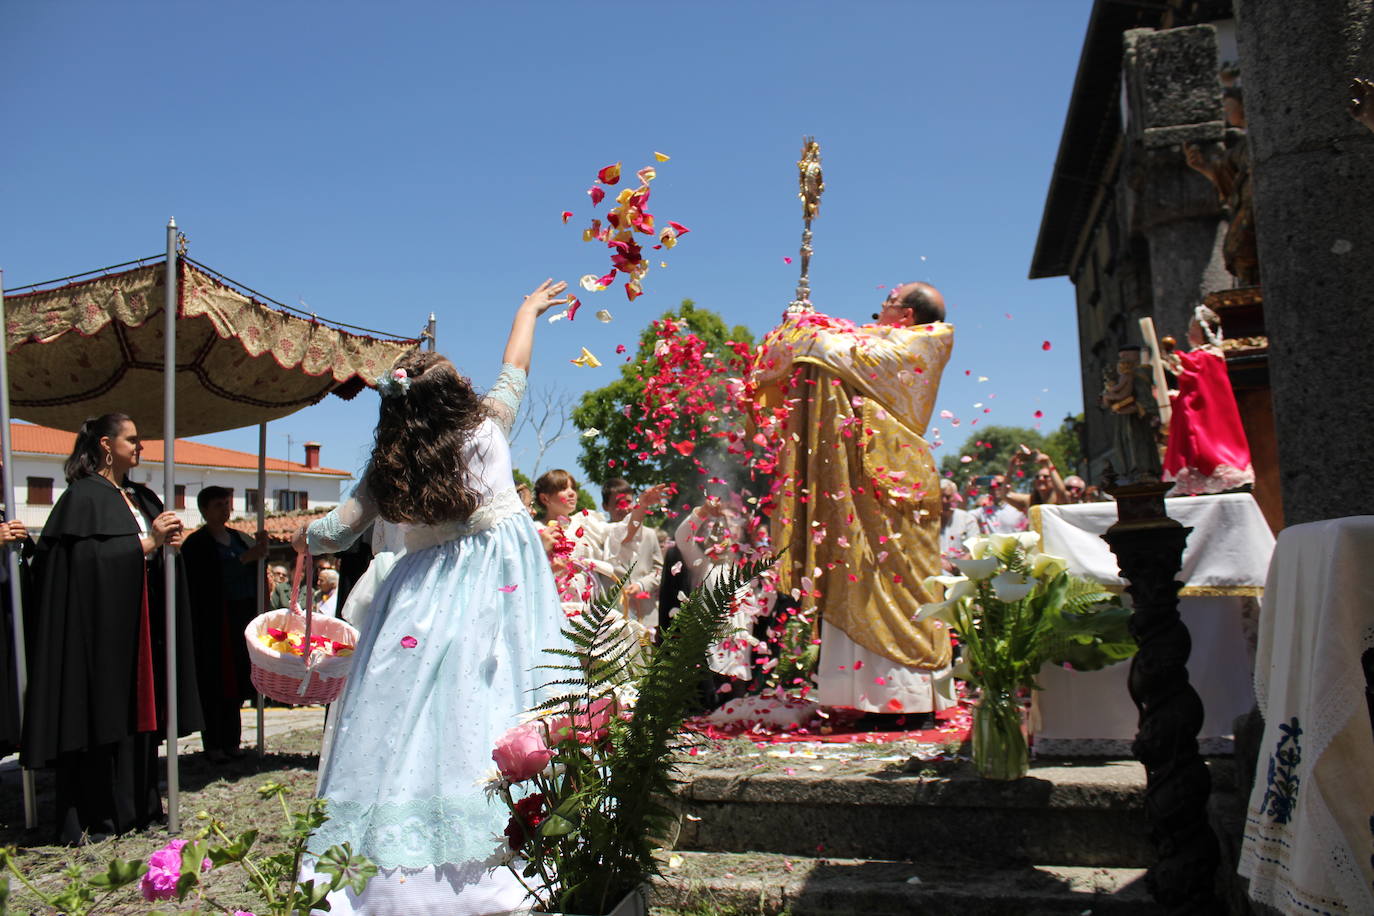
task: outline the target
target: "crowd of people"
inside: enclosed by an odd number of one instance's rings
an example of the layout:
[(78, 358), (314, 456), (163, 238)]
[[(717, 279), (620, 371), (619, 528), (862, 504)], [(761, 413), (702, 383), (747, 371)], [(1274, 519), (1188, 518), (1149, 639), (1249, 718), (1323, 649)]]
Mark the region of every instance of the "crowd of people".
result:
[[(537, 317), (566, 299), (563, 284), (545, 283), (524, 299), (514, 318), (501, 374), (484, 397), (444, 356), (413, 352), (377, 383), (381, 399), (374, 451), (365, 473), (349, 500), (295, 535), (294, 548), (315, 558), (315, 612), (345, 617), (361, 630), (348, 689), (332, 711), (332, 739), (319, 784), (332, 813), (312, 849), (347, 841), (382, 868), (363, 895), (340, 891), (332, 912), (390, 912), (433, 894), (434, 911), (461, 912), (520, 900), (522, 888), (479, 867), (500, 819), (471, 786), (487, 770), (490, 740), (538, 698), (542, 650), (563, 646), (563, 622), (615, 588), (624, 635), (649, 656), (688, 592), (717, 580), (742, 559), (771, 552), (779, 528), (738, 492), (689, 497), (667, 483), (638, 489), (619, 477), (602, 483), (599, 509), (579, 509), (579, 483), (567, 469), (547, 470), (531, 486), (517, 487), (507, 438), (524, 391)], [(37, 544), (27, 543), (35, 607), (26, 727), (20, 740), (25, 765), (55, 768), (60, 838), (71, 843), (143, 827), (161, 815), (155, 749), (165, 732), (166, 695), (178, 691), (181, 733), (201, 730), (207, 759), (218, 762), (241, 754), (240, 709), (254, 694), (243, 635), (265, 585), (269, 608), (299, 601), (290, 564), (270, 563), (265, 584), (257, 576), (269, 542), (230, 526), (230, 491), (206, 486), (196, 498), (204, 524), (192, 533), (145, 488), (128, 480), (142, 450), (133, 420), (112, 413), (84, 425), (67, 468), (68, 484)], [(727, 628), (705, 661), (700, 695), (704, 708), (766, 682), (789, 620), (803, 623), (807, 645), (820, 635), (819, 702), (879, 714), (933, 714), (952, 701), (937, 696), (939, 673), (950, 668), (948, 633), (892, 629), (882, 615), (902, 615), (923, 575), (925, 549), (949, 563), (975, 534), (1024, 530), (1031, 506), (1094, 499), (1080, 477), (1062, 476), (1049, 455), (1021, 446), (1004, 473), (960, 487), (933, 474), (916, 488), (891, 475), (891, 511), (870, 523), (889, 533), (875, 562), (901, 570), (882, 583), (859, 583), (845, 536), (824, 537), (825, 518), (781, 534), (816, 570), (845, 567), (826, 581), (833, 594), (878, 595), (879, 605), (846, 618), (810, 614), (821, 591), (805, 571), (779, 571), (736, 596)], [(908, 283), (885, 302), (878, 334), (901, 360), (939, 372), (951, 343), (937, 290)], [(835, 389), (833, 427), (852, 412), (877, 429), (892, 423), (892, 448), (929, 413), (934, 391), (900, 417), (865, 410), (866, 393), (818, 383), (817, 390)], [(161, 564), (171, 555), (178, 583), (177, 684), (165, 684)], [(874, 512), (857, 478), (793, 486), (797, 493), (827, 495), (826, 511)], [(368, 538), (373, 559), (362, 579), (342, 581), (338, 560)], [(5, 540), (27, 542), (27, 532), (9, 524)], [(426, 824), (426, 830), (396, 832), (400, 823)], [(855, 335), (852, 325), (834, 325), (836, 335)], [(938, 543), (932, 519), (939, 489)], [(838, 362), (837, 379), (857, 385)]]

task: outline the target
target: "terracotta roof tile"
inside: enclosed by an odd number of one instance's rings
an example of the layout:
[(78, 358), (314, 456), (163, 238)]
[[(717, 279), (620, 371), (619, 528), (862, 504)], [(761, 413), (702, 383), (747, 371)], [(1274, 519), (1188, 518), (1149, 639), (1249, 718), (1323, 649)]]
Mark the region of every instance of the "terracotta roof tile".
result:
[[(258, 455), (205, 444), (187, 439), (177, 439), (176, 444), (176, 464), (183, 465), (256, 470), (258, 466)], [(65, 457), (71, 454), (75, 441), (75, 433), (37, 425), (11, 422), (12, 450), (16, 453), (59, 455)], [(324, 467), (309, 468), (305, 464), (267, 457), (266, 470), (272, 471), (315, 474), (348, 478), (352, 476), (348, 471)], [(160, 463), (163, 459), (163, 443), (159, 440), (144, 440), (143, 463)]]
[[(307, 524), (322, 518), (329, 512), (328, 508), (313, 512), (279, 516), (266, 518), (264, 526), (270, 540), (276, 542), (290, 542), (300, 525)], [(227, 526), (252, 535), (256, 532), (256, 520), (252, 518), (238, 518), (230, 521)]]

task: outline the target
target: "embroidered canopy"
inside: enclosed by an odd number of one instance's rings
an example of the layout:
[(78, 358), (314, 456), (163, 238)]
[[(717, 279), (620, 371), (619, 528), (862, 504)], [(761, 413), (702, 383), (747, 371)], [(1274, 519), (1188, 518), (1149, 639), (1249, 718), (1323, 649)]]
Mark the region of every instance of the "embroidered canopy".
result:
[[(178, 277), (176, 435), (191, 436), (254, 425), (283, 417), (334, 393), (348, 400), (390, 367), (397, 357), (418, 345), (418, 340), (355, 334), (262, 302), (213, 275), (214, 271), (183, 257), (177, 259)], [(117, 410), (134, 418), (144, 438), (163, 438), (164, 261), (158, 260), (55, 288), (5, 296), (11, 405), (15, 417), (64, 430), (77, 430), (87, 417)]]

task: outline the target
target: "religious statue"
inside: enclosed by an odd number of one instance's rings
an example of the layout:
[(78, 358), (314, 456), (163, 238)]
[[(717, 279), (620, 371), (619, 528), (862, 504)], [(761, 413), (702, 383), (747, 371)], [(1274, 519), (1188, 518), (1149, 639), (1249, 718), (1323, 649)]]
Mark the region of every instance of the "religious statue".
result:
[(1113, 454), (1110, 464), (1118, 483), (1158, 482), (1162, 468), (1156, 436), (1160, 425), (1159, 409), (1152, 390), (1153, 380), (1150, 368), (1142, 364), (1140, 346), (1126, 346), (1119, 349), (1115, 375), (1104, 372), (1104, 388), (1100, 401), (1101, 405), (1111, 411)]
[[(1248, 138), (1243, 134), (1219, 155), (1208, 156), (1195, 144), (1184, 145), (1186, 163), (1212, 182), (1226, 211), (1229, 226), (1223, 244), (1224, 264), (1239, 286), (1257, 286), (1260, 282)], [(1239, 84), (1239, 68), (1227, 63), (1219, 73), (1223, 85), (1222, 100), (1223, 115), (1227, 126), (1244, 131), (1246, 127), (1243, 93)]]
[(1164, 364), (1177, 378), (1177, 393), (1173, 398), (1167, 448), (1163, 466), (1163, 480), (1177, 482), (1169, 495), (1174, 496), (1222, 492), (1254, 484), (1255, 479), (1248, 442), (1227, 370), (1218, 315), (1207, 306), (1197, 306), (1188, 333), (1190, 351), (1167, 355)]

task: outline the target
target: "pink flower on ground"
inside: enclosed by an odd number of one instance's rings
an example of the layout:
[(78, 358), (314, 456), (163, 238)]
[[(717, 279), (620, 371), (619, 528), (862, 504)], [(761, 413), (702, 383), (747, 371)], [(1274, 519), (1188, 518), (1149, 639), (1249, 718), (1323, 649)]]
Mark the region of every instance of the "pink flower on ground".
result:
[(546, 744), (540, 726), (531, 722), (508, 729), (497, 741), (492, 757), (503, 777), (512, 782), (519, 782), (529, 779), (543, 770), (553, 756)]
[[(140, 891), (147, 901), (172, 899), (176, 894), (176, 886), (181, 874), (181, 851), (188, 841), (182, 839), (176, 839), (152, 854), (148, 860), (149, 869), (140, 880)], [(201, 871), (208, 871), (211, 867), (211, 861), (206, 857), (202, 862)]]

